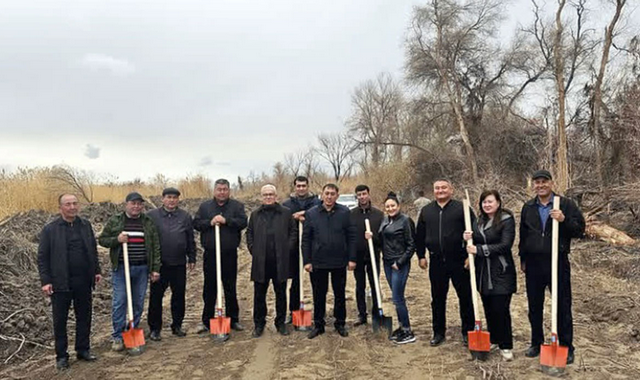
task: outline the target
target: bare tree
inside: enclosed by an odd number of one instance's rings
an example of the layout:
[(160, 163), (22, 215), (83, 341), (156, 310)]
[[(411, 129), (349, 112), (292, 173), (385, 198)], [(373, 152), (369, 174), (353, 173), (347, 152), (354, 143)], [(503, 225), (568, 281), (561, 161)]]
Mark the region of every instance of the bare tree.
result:
[(382, 73), (374, 80), (369, 80), (357, 87), (352, 97), (352, 114), (347, 123), (348, 128), (356, 135), (359, 143), (364, 147), (366, 160), (370, 151), (371, 163), (375, 168), (386, 159), (386, 147), (384, 143), (391, 141), (397, 141), (400, 127), (399, 122), (400, 114), (403, 107), (403, 95), (399, 86), (388, 73)]
[(604, 177), (602, 159), (602, 146), (600, 143), (600, 135), (601, 131), (600, 124), (600, 117), (602, 106), (602, 89), (606, 68), (609, 58), (610, 49), (613, 43), (614, 33), (618, 20), (619, 20), (627, 0), (614, 0), (616, 8), (613, 16), (605, 31), (603, 47), (599, 69), (593, 91), (592, 115), (590, 123), (594, 149), (598, 182), (601, 189), (604, 185)]
[(316, 149), (317, 154), (331, 166), (333, 173), (333, 177), (339, 184), (345, 177), (350, 175), (355, 163), (353, 155), (358, 145), (345, 133), (336, 133), (334, 134), (320, 134), (318, 137), (318, 146)]
[(91, 203), (93, 200), (95, 177), (93, 173), (83, 170), (64, 165), (53, 166), (51, 173), (51, 179), (56, 182), (78, 194), (87, 202)]

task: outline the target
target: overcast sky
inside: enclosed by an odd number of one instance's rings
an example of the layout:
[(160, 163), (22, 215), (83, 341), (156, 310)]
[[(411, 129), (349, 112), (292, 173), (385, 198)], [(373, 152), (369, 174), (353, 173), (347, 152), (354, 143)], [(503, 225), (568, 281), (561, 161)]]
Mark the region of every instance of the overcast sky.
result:
[[(319, 132), (340, 131), (351, 110), (350, 98), (355, 86), (385, 70), (400, 79), (404, 60), (404, 41), (415, 0), (213, 0), (147, 1), (0, 0), (0, 167), (48, 166), (63, 163), (128, 180), (138, 177), (146, 179), (159, 172), (175, 179), (200, 172), (212, 178), (227, 177), (234, 182), (237, 176), (268, 171), (277, 160), (312, 143)], [(513, 18), (506, 25), (513, 28), (518, 15), (528, 13), (528, 1), (518, 0), (511, 6)]]

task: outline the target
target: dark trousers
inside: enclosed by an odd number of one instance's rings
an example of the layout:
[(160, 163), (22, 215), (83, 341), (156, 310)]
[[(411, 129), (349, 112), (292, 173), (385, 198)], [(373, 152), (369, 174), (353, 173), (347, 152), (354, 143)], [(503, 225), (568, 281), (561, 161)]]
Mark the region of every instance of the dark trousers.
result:
[(504, 295), (481, 295), (487, 323), (487, 328), (490, 333), (491, 344), (498, 344), (500, 349), (513, 349), (512, 324), (510, 314), (510, 304), (512, 296), (511, 294)]
[[(527, 265), (526, 278), (526, 289), (528, 301), (529, 313), (528, 315), (531, 326), (531, 345), (536, 346), (544, 343), (543, 319), (545, 292), (547, 288), (551, 290), (551, 274), (538, 270)], [(569, 350), (573, 351), (573, 333), (572, 310), (571, 305), (572, 301), (570, 275), (570, 268), (567, 262), (559, 271), (558, 284), (558, 337), (561, 345), (569, 347)]]
[(311, 273), (311, 282), (313, 291), (314, 311), (314, 323), (316, 328), (324, 328), (325, 324), (326, 304), (326, 297), (328, 289), (329, 275), (331, 276), (331, 283), (334, 295), (334, 317), (335, 319), (334, 326), (344, 326), (346, 319), (346, 298), (345, 294), (346, 286), (346, 268), (328, 269), (317, 269), (315, 267)]
[[(253, 317), (255, 327), (264, 327), (266, 324), (266, 319), (267, 309), (266, 296), (269, 285), (269, 278), (265, 283), (254, 282), (254, 306)], [(274, 279), (271, 279), (276, 299), (275, 300), (276, 312), (275, 325), (278, 326), (283, 325), (285, 321), (287, 307), (286, 302), (286, 281), (279, 282)]]
[[(239, 321), (239, 307), (237, 299), (236, 285), (237, 281), (237, 250), (231, 252), (222, 252), (221, 262), (222, 266), (221, 271), (222, 281), (224, 294), (225, 312), (226, 316), (231, 318), (231, 322), (235, 323)], [(202, 316), (202, 322), (207, 328), (210, 324), (210, 319), (215, 316), (217, 291), (215, 254), (205, 253), (204, 268), (204, 283), (203, 294), (204, 306)]]
[[(372, 318), (378, 318), (378, 306), (375, 288), (373, 269), (370, 261), (366, 261), (364, 262), (358, 263), (354, 271), (354, 275), (356, 286), (356, 298), (358, 313), (358, 318), (365, 320), (367, 316), (365, 291), (367, 276), (372, 294)], [(378, 260), (377, 265), (378, 275), (381, 270), (379, 261)]]
[(72, 302), (74, 310), (76, 322), (76, 329), (75, 348), (76, 352), (86, 351), (90, 349), (90, 336), (92, 313), (92, 287), (91, 280), (87, 279), (80, 280), (71, 278), (70, 281), (70, 291), (54, 291), (51, 297), (52, 303), (52, 309), (55, 344), (56, 359), (68, 358), (67, 348), (68, 350), (67, 324), (69, 312)]
[(474, 323), (473, 308), (471, 300), (471, 289), (469, 272), (464, 268), (462, 263), (456, 264), (443, 262), (441, 257), (433, 255), (429, 268), (429, 276), (431, 285), (433, 330), (435, 335), (444, 335), (446, 330), (446, 303), (450, 279), (453, 284), (459, 300), (459, 306), (461, 322), (461, 334), (466, 337), (468, 331), (472, 331), (474, 327)]
[(291, 282), (289, 292), (289, 310), (292, 312), (300, 309), (300, 305), (300, 290), (299, 292), (300, 280), (297, 274), (291, 279)]
[(171, 287), (171, 310), (172, 320), (171, 329), (181, 328), (185, 313), (186, 266), (170, 266), (162, 265), (160, 272), (160, 280), (151, 283), (148, 316), (148, 322), (149, 326), (152, 331), (160, 331), (162, 328), (163, 297), (167, 288)]

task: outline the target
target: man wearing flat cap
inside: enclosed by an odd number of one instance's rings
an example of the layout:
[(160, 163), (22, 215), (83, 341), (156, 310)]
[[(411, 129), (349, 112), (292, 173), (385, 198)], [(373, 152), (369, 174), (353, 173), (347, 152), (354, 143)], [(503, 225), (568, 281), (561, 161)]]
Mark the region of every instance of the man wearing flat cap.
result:
[[(551, 234), (552, 219), (559, 221), (558, 296), (558, 335), (560, 345), (568, 347), (567, 365), (574, 362), (573, 329), (571, 303), (572, 302), (569, 258), (571, 239), (584, 237), (585, 220), (578, 206), (571, 200), (554, 193), (551, 173), (546, 170), (538, 170), (532, 176), (532, 184), (536, 197), (524, 204), (521, 213), (519, 253), (521, 261), (521, 269), (525, 274), (531, 332), (531, 345), (524, 354), (528, 357), (537, 357), (540, 353), (540, 345), (544, 343), (543, 314), (545, 290), (551, 287)], [(553, 210), (553, 196), (560, 196), (560, 210)]]
[[(137, 191), (127, 194), (125, 201), (125, 211), (112, 217), (108, 220), (98, 241), (101, 246), (110, 249), (110, 257), (112, 265), (112, 286), (113, 290), (112, 305), (112, 351), (124, 351), (122, 333), (127, 327), (126, 315), (127, 311), (127, 297), (126, 293), (123, 254), (122, 244), (128, 244), (128, 253), (134, 317), (134, 326), (138, 328), (143, 308), (148, 281), (157, 282), (160, 277), (160, 243), (157, 229), (152, 219), (143, 213), (144, 205), (144, 199)], [(127, 236), (134, 231), (136, 236)]]
[(155, 223), (158, 230), (160, 239), (161, 255), (160, 281), (151, 284), (148, 317), (148, 322), (150, 330), (150, 340), (161, 341), (162, 317), (162, 304), (164, 294), (167, 288), (171, 287), (171, 309), (172, 319), (171, 330), (174, 336), (182, 337), (186, 335), (182, 328), (185, 310), (186, 270), (188, 266), (190, 272), (195, 267), (196, 259), (196, 253), (192, 220), (188, 212), (179, 208), (180, 190), (171, 187), (163, 190), (162, 195), (162, 207), (151, 210), (147, 214)]

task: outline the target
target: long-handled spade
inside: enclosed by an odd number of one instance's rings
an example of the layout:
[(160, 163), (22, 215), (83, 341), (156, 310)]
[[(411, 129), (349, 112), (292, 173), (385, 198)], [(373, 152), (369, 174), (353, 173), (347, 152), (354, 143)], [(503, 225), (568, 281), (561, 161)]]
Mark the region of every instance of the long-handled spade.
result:
[(231, 322), (229, 317), (225, 317), (223, 313), (222, 298), (223, 287), (221, 277), (221, 260), (220, 237), (220, 227), (216, 223), (215, 228), (216, 267), (217, 300), (216, 307), (216, 315), (210, 319), (210, 331), (216, 341), (223, 342), (230, 338)]
[[(559, 345), (557, 330), (558, 302), (558, 255), (559, 222), (554, 218), (552, 221), (552, 268), (551, 299), (552, 303), (551, 314), (552, 319), (551, 326), (551, 343), (542, 345), (541, 347), (540, 362), (542, 371), (550, 375), (560, 375), (564, 372), (566, 365), (568, 353), (568, 347)], [(553, 209), (558, 210), (560, 206), (560, 198), (554, 195), (553, 204)]]
[[(486, 360), (490, 351), (490, 335), (488, 332), (482, 331), (482, 322), (480, 317), (478, 301), (475, 265), (475, 258), (473, 254), (468, 254), (468, 258), (474, 315), (474, 330), (468, 332), (468, 347), (473, 358), (480, 360)], [(470, 203), (468, 191), (465, 190), (466, 197), (463, 201), (465, 227), (467, 231), (472, 231), (470, 212)], [(472, 240), (468, 240), (466, 245), (471, 245), (473, 244)]]
[[(384, 315), (383, 311), (378, 272), (377, 264), (374, 251), (373, 243), (373, 239), (368, 239), (368, 246), (370, 255), (370, 259), (374, 278), (375, 291), (378, 308), (378, 318), (372, 318), (372, 323), (373, 331), (376, 333), (386, 328), (389, 337), (392, 335), (392, 324), (393, 326), (392, 318)], [(370, 220), (365, 218), (365, 227), (367, 232), (371, 233)]]
[[(132, 296), (129, 259), (128, 250), (128, 243), (123, 243), (123, 257), (126, 293), (127, 297), (127, 312), (129, 329), (122, 333), (123, 342), (126, 348), (129, 349), (129, 353), (133, 355), (140, 354), (145, 344), (144, 333), (142, 329), (134, 327), (134, 315), (132, 301)], [(144, 236), (144, 232), (123, 232), (130, 238), (139, 238)]]
[(307, 331), (311, 329), (311, 318), (312, 320), (311, 311), (304, 310), (304, 295), (303, 290), (304, 266), (302, 252), (302, 245), (303, 223), (299, 220), (299, 243), (298, 247), (299, 251), (299, 285), (300, 305), (298, 310), (292, 312), (292, 323), (296, 331)]

